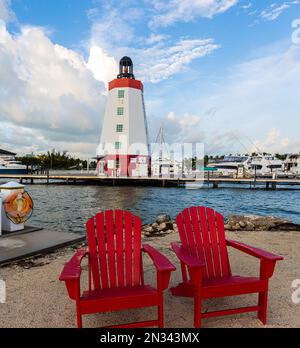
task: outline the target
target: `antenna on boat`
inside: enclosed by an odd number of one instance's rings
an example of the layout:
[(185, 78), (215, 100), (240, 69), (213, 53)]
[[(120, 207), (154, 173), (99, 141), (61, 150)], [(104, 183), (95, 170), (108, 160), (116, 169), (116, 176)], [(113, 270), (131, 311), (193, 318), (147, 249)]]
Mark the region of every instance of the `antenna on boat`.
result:
[(258, 148), (258, 147), (252, 140), (249, 136), (245, 137), (248, 139), (253, 146), (257, 149), (259, 153), (263, 154), (263, 150), (262, 152), (260, 148)]
[(234, 137), (245, 150), (246, 150), (247, 154), (250, 154), (250, 151), (249, 150), (241, 141), (236, 135), (233, 135)]
[[(159, 131), (156, 139), (155, 144), (157, 144), (159, 143), (160, 158), (162, 158), (164, 148), (164, 146), (166, 150), (168, 155), (170, 156), (169, 150), (167, 146), (166, 147), (164, 128), (164, 123), (162, 123), (162, 124)], [(152, 151), (152, 155), (154, 152), (154, 148)]]

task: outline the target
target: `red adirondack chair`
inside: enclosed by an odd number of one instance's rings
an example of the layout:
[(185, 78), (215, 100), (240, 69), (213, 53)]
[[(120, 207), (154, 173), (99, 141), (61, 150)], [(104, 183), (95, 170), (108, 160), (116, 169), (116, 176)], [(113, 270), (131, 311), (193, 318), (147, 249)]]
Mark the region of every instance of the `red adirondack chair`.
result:
[[(65, 281), (70, 298), (76, 301), (77, 313), (77, 327), (82, 328), (82, 315), (94, 313), (115, 311), (132, 308), (138, 308), (158, 306), (158, 319), (154, 320), (115, 326), (124, 328), (154, 326), (164, 327), (163, 300), (163, 291), (168, 288), (171, 272), (176, 269), (165, 257), (152, 247), (148, 245), (141, 246), (141, 219), (125, 211), (117, 210), (100, 213), (88, 221), (86, 225), (87, 231), (89, 250), (80, 249), (65, 267), (60, 277), (60, 281)], [(157, 270), (157, 288), (145, 285), (144, 280), (142, 257), (142, 251), (148, 254), (152, 259)], [(89, 264), (89, 290), (81, 293), (80, 289), (81, 263), (85, 256), (88, 256)]]
[[(265, 326), (267, 318), (268, 283), (274, 272), (276, 261), (283, 260), (281, 256), (275, 255), (257, 248), (252, 247), (242, 243), (225, 239), (224, 222), (222, 215), (209, 208), (201, 207), (192, 207), (185, 210), (177, 216), (176, 223), (177, 221), (182, 246), (177, 243), (172, 243), (172, 248), (181, 262), (183, 282), (176, 287), (171, 289), (173, 296), (194, 297), (194, 324), (196, 328), (200, 328), (202, 319), (219, 316), (250, 312), (258, 312), (258, 317)], [(202, 300), (210, 298), (216, 298), (246, 294), (258, 292), (259, 296), (258, 305), (250, 307), (239, 308), (205, 313), (202, 313)], [(227, 247), (233, 247), (247, 254), (260, 259), (260, 277), (252, 277), (234, 276), (231, 271), (227, 249)]]

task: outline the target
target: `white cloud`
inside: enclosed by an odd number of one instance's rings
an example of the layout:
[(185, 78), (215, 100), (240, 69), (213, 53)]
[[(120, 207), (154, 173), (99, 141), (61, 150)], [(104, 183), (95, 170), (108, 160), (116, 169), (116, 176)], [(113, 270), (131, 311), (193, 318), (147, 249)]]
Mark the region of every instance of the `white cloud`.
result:
[(5, 23), (6, 23), (12, 20), (15, 20), (15, 15), (13, 11), (12, 11), (10, 6), (11, 4), (11, 0), (0, 0), (0, 20), (1, 20)]
[(292, 6), (295, 5), (300, 4), (300, 1), (296, 0), (294, 1), (287, 1), (280, 4), (273, 3), (267, 8), (260, 13), (260, 17), (265, 20), (269, 21), (273, 21), (280, 17), (283, 12), (288, 9)]
[(256, 152), (258, 151), (263, 152), (266, 150), (271, 153), (290, 153), (288, 152), (296, 153), (300, 152), (300, 138), (295, 138), (283, 137), (280, 130), (276, 128), (272, 128), (266, 135), (266, 138), (263, 140), (256, 140), (253, 144), (251, 148), (251, 152)]
[(60, 45), (55, 44), (50, 40), (42, 29), (33, 27), (22, 27), (20, 33), (15, 35), (10, 34), (2, 21), (0, 28), (0, 120), (3, 132), (8, 134), (15, 127), (21, 127), (19, 132), (15, 132), (17, 139), (10, 138), (11, 144), (17, 144), (22, 138), (22, 134), (27, 134), (31, 141), (31, 150), (47, 150), (51, 146), (57, 145), (60, 150), (63, 145), (68, 149), (74, 148), (74, 144), (89, 143), (93, 139), (96, 145), (98, 140), (102, 115), (106, 100), (101, 94), (105, 89), (104, 84), (96, 81), (81, 55)]
[[(181, 39), (173, 44), (166, 42), (157, 44), (150, 47), (140, 48), (123, 47), (121, 52), (119, 52), (119, 58), (125, 55), (131, 56), (133, 60), (135, 75), (144, 82), (158, 83), (169, 78), (178, 73), (182, 72), (192, 61), (209, 55), (220, 47), (211, 39)], [(118, 71), (117, 62), (118, 58), (113, 57), (118, 55), (117, 51), (113, 56), (109, 57), (100, 46), (94, 46), (91, 49), (88, 64), (96, 79), (107, 82), (116, 77)]]
[(282, 14), (284, 10), (288, 9), (290, 6), (286, 3), (284, 3), (280, 5), (273, 4), (267, 9), (262, 11), (260, 15), (263, 19), (270, 21), (272, 21), (276, 19)]
[(101, 47), (97, 46), (92, 46), (90, 49), (89, 57), (88, 61), (87, 66), (93, 73), (95, 79), (99, 81), (104, 82), (106, 86), (111, 80), (115, 78), (118, 71), (118, 64), (114, 58), (109, 56), (105, 53)]
[[(300, 46), (294, 45), (289, 47), (281, 42), (265, 49), (261, 49), (258, 57), (249, 59), (232, 67), (227, 76), (222, 76), (222, 80), (212, 80), (206, 85), (207, 89), (203, 95), (203, 83), (189, 91), (184, 91), (184, 97), (176, 96), (171, 103), (173, 111), (161, 118), (150, 115), (150, 128), (155, 131), (152, 137), (156, 136), (160, 125), (164, 123), (167, 142), (187, 141), (204, 142), (206, 154), (217, 154), (242, 153), (258, 151), (274, 153), (278, 152), (283, 153), (293, 152), (298, 153), (300, 149), (300, 140), (299, 136), (300, 122), (299, 112), (300, 108), (299, 90), (300, 80)], [(190, 127), (183, 127), (184, 119), (188, 121)], [(189, 117), (185, 116), (188, 110)], [(192, 118), (195, 113), (197, 118)], [(151, 112), (155, 112), (156, 106)], [(159, 94), (160, 99), (164, 96)]]
[(253, 4), (251, 2), (247, 4), (241, 6), (242, 9), (247, 10), (251, 8), (252, 8)]
[[(208, 98), (199, 100), (198, 110), (204, 110), (213, 106), (217, 107), (218, 112), (214, 117), (214, 121), (208, 120), (203, 123), (206, 130), (206, 140), (209, 149), (213, 148), (217, 152), (232, 152), (233, 144), (240, 151), (245, 151), (241, 143), (249, 147), (249, 141), (248, 137), (264, 151), (269, 152), (298, 152), (300, 148), (299, 132), (300, 124), (299, 112), (300, 108), (299, 92), (300, 76), (300, 46), (293, 46), (277, 49), (276, 53), (265, 53), (260, 57), (249, 60), (234, 67), (225, 82), (221, 83), (218, 88), (211, 92)], [(220, 141), (220, 134), (231, 128), (233, 134), (232, 141), (227, 138)], [(192, 107), (197, 108), (197, 104)]]
[[(134, 30), (134, 24), (131, 17), (127, 20), (118, 9), (111, 9), (105, 13), (101, 12), (100, 17), (94, 14), (99, 12), (93, 11), (91, 35), (88, 45), (93, 48), (90, 51), (90, 57), (88, 65), (93, 72), (96, 78), (100, 77), (106, 81), (116, 76), (118, 71), (114, 67), (121, 57), (125, 55), (129, 56), (133, 59), (135, 75), (144, 82), (156, 83), (169, 78), (178, 73), (185, 70), (190, 63), (195, 60), (208, 55), (220, 47), (213, 39), (199, 39), (180, 38), (173, 40), (169, 35), (158, 33), (151, 33), (149, 37), (144, 37), (137, 35)], [(104, 54), (106, 63), (102, 67)]]
[(19, 154), (39, 153), (53, 149), (64, 150), (68, 151), (73, 155), (87, 158), (95, 155), (96, 142), (85, 140), (81, 142), (79, 137), (74, 137), (74, 141), (69, 141), (66, 137), (58, 136), (57, 139), (51, 139), (54, 137), (48, 135), (45, 131), (37, 129), (33, 129), (12, 124), (8, 122), (0, 122), (0, 148), (6, 149)]
[(173, 0), (169, 2), (164, 2), (155, 0), (153, 3), (157, 11), (157, 15), (150, 21), (149, 25), (153, 28), (161, 27), (165, 27), (179, 21), (183, 21), (186, 22), (191, 21), (199, 17), (211, 18), (218, 14), (223, 13), (230, 9), (232, 7), (237, 4), (238, 0)]
[(142, 80), (147, 82), (148, 81), (155, 83), (169, 78), (182, 71), (194, 60), (208, 55), (220, 47), (211, 39), (182, 39), (171, 45), (156, 45), (149, 48), (141, 49), (134, 49), (133, 52), (137, 60), (138, 67), (137, 68), (137, 73)]
[(202, 124), (201, 122), (202, 120), (200, 116), (188, 113), (186, 113), (179, 115), (172, 111), (166, 115), (162, 117), (158, 117), (152, 116), (149, 119), (152, 132), (153, 141), (155, 141), (160, 128), (162, 125), (164, 127), (165, 137), (166, 142), (170, 143), (181, 142), (198, 142), (203, 141), (203, 131), (201, 128)]
[(179, 121), (179, 124), (184, 127), (193, 127), (199, 125), (201, 121), (201, 119), (200, 117), (195, 115), (191, 115), (187, 113), (185, 113), (181, 118)]
[(192, 115), (188, 113), (183, 114), (182, 117), (178, 118), (175, 112), (171, 112), (167, 115), (167, 119), (171, 121), (176, 121), (177, 123), (183, 127), (193, 127), (199, 125), (201, 121), (201, 119), (200, 117), (196, 115)]
[(161, 43), (169, 38), (169, 35), (163, 34), (157, 34), (151, 33), (150, 37), (147, 38), (142, 40), (141, 41), (147, 45), (151, 45), (159, 43)]

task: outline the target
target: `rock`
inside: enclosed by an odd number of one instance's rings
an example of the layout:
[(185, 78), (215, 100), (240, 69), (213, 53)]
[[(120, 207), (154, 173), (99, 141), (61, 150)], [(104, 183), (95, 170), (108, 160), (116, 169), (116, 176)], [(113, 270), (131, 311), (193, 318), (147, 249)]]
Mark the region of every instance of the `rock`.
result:
[(170, 221), (165, 223), (168, 230), (173, 230), (173, 223), (174, 222)]
[(156, 230), (157, 232), (159, 225), (158, 223), (155, 223), (153, 224), (152, 225), (153, 230)]
[(255, 229), (255, 225), (253, 223), (249, 222), (247, 225), (247, 230), (252, 231), (256, 230)]
[(160, 234), (166, 235), (170, 235), (169, 234), (173, 233), (173, 230), (166, 230), (168, 231), (164, 231)]
[(154, 232), (154, 231), (151, 225), (149, 225), (144, 227), (143, 228), (143, 232), (146, 233), (150, 233), (150, 234)]
[(247, 230), (252, 231), (256, 230), (259, 231), (266, 231), (279, 230), (277, 231), (293, 230), (300, 231), (300, 225), (294, 224), (290, 221), (285, 219), (279, 218), (272, 216), (267, 216), (247, 215), (243, 216), (233, 215), (229, 217), (228, 222), (225, 229), (232, 230), (237, 230), (237, 225), (239, 225), (239, 229)]
[(158, 228), (159, 233), (160, 232), (165, 231), (169, 228), (167, 228), (167, 224), (165, 223), (161, 223)]
[(156, 223), (160, 224), (164, 223), (169, 222), (171, 221), (171, 217), (169, 215), (165, 214), (161, 214), (157, 217), (156, 222)]
[(299, 224), (295, 224), (290, 222), (284, 222), (282, 223), (277, 225), (276, 228), (277, 229), (281, 231), (300, 231), (300, 226)]
[(242, 228), (244, 228), (248, 225), (243, 221), (239, 221), (239, 226)]
[[(240, 232), (245, 231), (271, 231), (275, 230), (282, 231), (300, 231), (300, 225), (294, 224), (287, 220), (270, 216), (265, 217), (261, 216), (249, 215), (243, 216), (237, 215), (233, 215), (228, 218), (227, 224), (225, 224), (225, 230), (230, 231)], [(169, 234), (174, 233), (179, 233), (177, 224), (167, 215), (162, 214), (158, 216), (157, 221), (151, 225), (144, 225), (142, 229), (145, 237), (163, 237)], [(29, 267), (33, 267), (30, 264)]]

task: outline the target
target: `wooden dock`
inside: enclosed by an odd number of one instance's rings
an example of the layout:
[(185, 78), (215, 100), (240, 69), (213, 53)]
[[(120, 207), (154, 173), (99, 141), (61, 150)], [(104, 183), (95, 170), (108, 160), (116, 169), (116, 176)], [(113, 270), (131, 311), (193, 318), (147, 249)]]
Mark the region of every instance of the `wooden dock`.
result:
[(9, 233), (0, 237), (0, 267), (14, 262), (38, 255), (41, 256), (53, 251), (72, 245), (86, 241), (86, 236), (67, 232), (55, 231), (39, 228), (27, 228), (23, 231), (14, 233)]
[(101, 177), (94, 175), (69, 175), (65, 174), (57, 175), (58, 174), (48, 175), (29, 174), (25, 175), (0, 175), (0, 179), (15, 180), (25, 184), (67, 184), (96, 185), (119, 186), (149, 186), (172, 187), (192, 187), (199, 185), (199, 189), (202, 184), (208, 187), (216, 188), (221, 187), (222, 184), (242, 185), (246, 185), (250, 188), (260, 188), (262, 187), (271, 190), (283, 185), (287, 188), (292, 186), (295, 187), (300, 188), (300, 178), (280, 178), (276, 179), (266, 178), (247, 178), (243, 179), (239, 178), (217, 177), (211, 177), (207, 176), (203, 179), (183, 178), (154, 178), (149, 177), (145, 178), (117, 177)]

